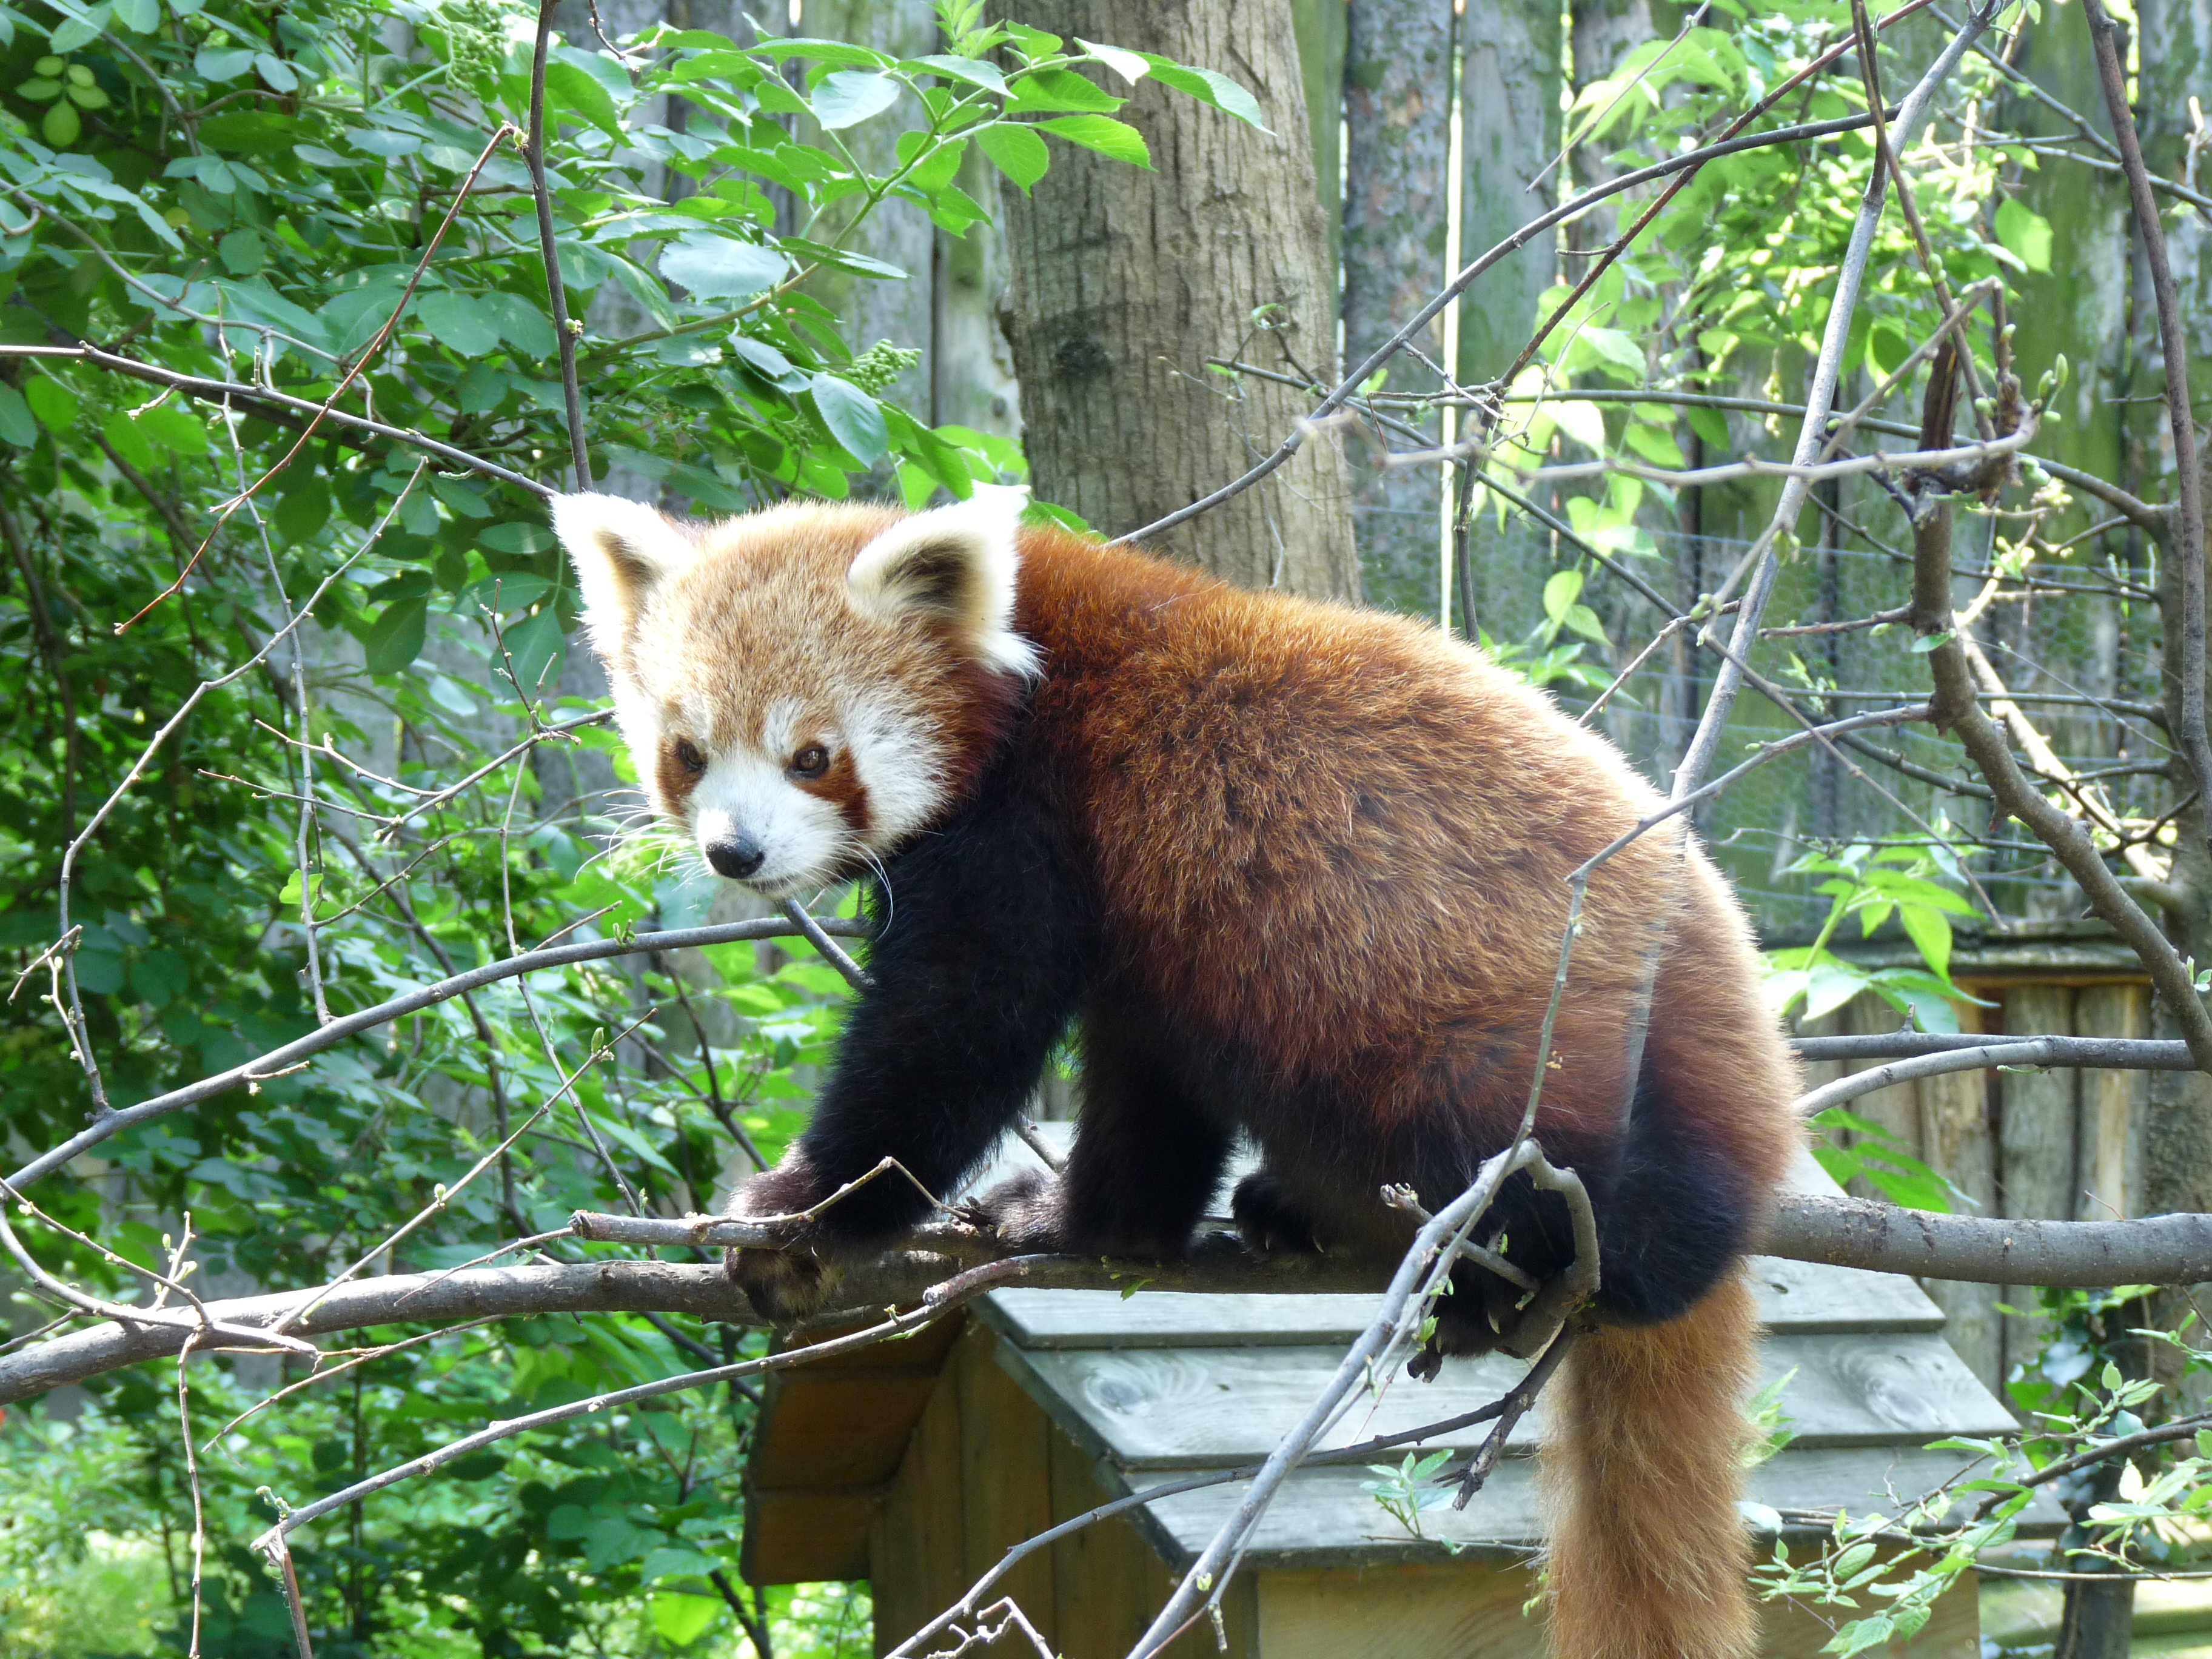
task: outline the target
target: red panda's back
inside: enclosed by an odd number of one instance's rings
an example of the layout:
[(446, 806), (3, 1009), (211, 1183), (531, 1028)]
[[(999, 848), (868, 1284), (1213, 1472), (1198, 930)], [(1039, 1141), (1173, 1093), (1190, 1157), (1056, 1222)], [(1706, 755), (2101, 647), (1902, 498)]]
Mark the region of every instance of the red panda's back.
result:
[[(1534, 1043), (1557, 963), (1571, 872), (1659, 803), (1618, 750), (1468, 647), (1407, 619), (1237, 590), (1143, 557), (1055, 538), (1025, 539), (1019, 624), (1046, 653), (1034, 728), (1097, 878), (1113, 948), (1163, 1004), (1243, 1051), (1264, 1054), (1287, 1079), (1352, 1070), (1380, 1110), (1413, 1109), (1412, 1093), (1447, 1086), (1517, 1113), (1534, 1067)], [(1723, 888), (1686, 877), (1678, 824), (1632, 843), (1594, 878), (1553, 1050), (1559, 1060), (1550, 1117), (1611, 1122), (1626, 1096), (1625, 1030), (1650, 946), (1683, 902), (1734, 912)], [(1720, 973), (1731, 1018), (1754, 971), (1741, 917), (1722, 916), (1698, 929), (1706, 942), (1735, 933)]]

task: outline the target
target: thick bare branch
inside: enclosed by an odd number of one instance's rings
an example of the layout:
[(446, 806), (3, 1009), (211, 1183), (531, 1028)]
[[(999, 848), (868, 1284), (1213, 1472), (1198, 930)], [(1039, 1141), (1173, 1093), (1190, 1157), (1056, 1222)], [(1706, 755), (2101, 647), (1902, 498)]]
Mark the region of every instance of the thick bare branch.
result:
[[(2105, 1287), (2120, 1284), (2186, 1284), (2212, 1279), (2212, 1215), (2174, 1214), (2134, 1221), (2075, 1223), (1937, 1215), (1864, 1200), (1784, 1194), (1770, 1218), (1758, 1251), (1789, 1259), (1975, 1282)], [(400, 1324), (434, 1325), (553, 1313), (675, 1313), (732, 1324), (758, 1324), (758, 1317), (719, 1266), (640, 1261), (597, 1261), (384, 1277), (353, 1281), (331, 1291), (296, 1291), (206, 1303), (208, 1315), (228, 1327), (272, 1329), (304, 1301), (319, 1297), (312, 1312), (290, 1328), (301, 1336)], [(1228, 1237), (1212, 1237), (1182, 1262), (1102, 1261), (1098, 1257), (1018, 1257), (994, 1284), (1037, 1288), (1298, 1294), (1382, 1291), (1392, 1264), (1335, 1257), (1257, 1260)], [(0, 1406), (148, 1359), (173, 1357), (188, 1336), (203, 1350), (211, 1346), (201, 1332), (106, 1322), (0, 1356)], [(958, 1268), (945, 1254), (901, 1246), (846, 1272), (845, 1313), (917, 1304)], [(634, 1227), (636, 1218), (601, 1218)]]

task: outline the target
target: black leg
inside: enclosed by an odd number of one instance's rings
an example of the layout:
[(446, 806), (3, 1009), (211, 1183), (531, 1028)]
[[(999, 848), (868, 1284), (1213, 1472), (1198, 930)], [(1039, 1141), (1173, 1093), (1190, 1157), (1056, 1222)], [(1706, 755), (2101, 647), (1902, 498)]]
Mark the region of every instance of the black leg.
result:
[(832, 1252), (867, 1245), (927, 1217), (931, 1195), (943, 1199), (980, 1162), (1027, 1098), (1083, 993), (1096, 951), (1091, 910), (1035, 818), (1019, 802), (987, 797), (961, 819), (921, 841), (890, 865), (869, 965), (877, 983), (857, 1000), (812, 1121), (779, 1169), (753, 1179), (738, 1194), (737, 1212), (753, 1216), (807, 1209), (890, 1157), (915, 1177), (888, 1172), (833, 1204), (806, 1232), (806, 1242)]
[(1082, 1035), (1081, 1118), (1066, 1168), (1057, 1182), (1012, 1182), (985, 1195), (976, 1212), (1018, 1248), (1127, 1256), (1168, 1257), (1182, 1255), (1219, 1182), (1230, 1144), (1224, 1132), (1188, 1098), (1158, 1059), (1140, 1019), (1102, 1007), (1085, 1015)]

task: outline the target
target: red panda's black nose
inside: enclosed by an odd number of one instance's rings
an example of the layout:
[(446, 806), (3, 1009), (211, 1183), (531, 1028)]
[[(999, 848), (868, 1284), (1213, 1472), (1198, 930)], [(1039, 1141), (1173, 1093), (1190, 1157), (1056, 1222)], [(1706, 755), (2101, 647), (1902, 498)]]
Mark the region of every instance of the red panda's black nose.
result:
[(750, 836), (738, 833), (726, 838), (713, 842), (705, 848), (705, 855), (711, 866), (721, 876), (732, 879), (744, 879), (757, 872), (765, 860), (765, 851)]

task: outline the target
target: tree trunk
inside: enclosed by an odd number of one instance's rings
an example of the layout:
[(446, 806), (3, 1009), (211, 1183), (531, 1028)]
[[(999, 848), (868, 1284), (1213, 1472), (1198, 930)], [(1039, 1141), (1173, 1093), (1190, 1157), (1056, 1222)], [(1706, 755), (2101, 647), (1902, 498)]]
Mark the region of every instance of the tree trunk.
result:
[[(1258, 97), (1267, 133), (1145, 80), (1121, 113), (1143, 134), (1157, 170), (1142, 171), (1054, 143), (1051, 171), (1030, 196), (1003, 187), (1011, 277), (1009, 335), (1020, 380), (1025, 441), (1037, 495), (1072, 509), (1107, 535), (1128, 533), (1229, 483), (1288, 435), (1311, 403), (1304, 391), (1249, 377), (1235, 382), (1207, 368), (1207, 358), (1243, 359), (1271, 369), (1333, 378), (1336, 371), (1325, 239), (1289, 0), (1222, 0), (1204, 6), (1133, 0), (1048, 0), (1019, 7), (1021, 21), (1054, 33), (1152, 52), (1233, 75)], [(1316, 433), (1296, 459), (1259, 486), (1151, 543), (1152, 549), (1245, 585), (1352, 599), (1359, 592), (1344, 459), (1335, 441)]]
[[(1450, 0), (1352, 0), (1344, 91), (1347, 159), (1343, 231), (1345, 356), (1349, 363), (1361, 362), (1425, 303), (1443, 283), (1453, 176), (1449, 167), (1454, 21)], [(1441, 468), (1435, 465), (1388, 467), (1386, 450), (1408, 445), (1376, 433), (1349, 447), (1355, 493), (1354, 514), (1364, 586), (1370, 601), (1415, 615), (1438, 615)], [(1389, 365), (1387, 386), (1393, 392), (1430, 392), (1438, 389), (1438, 375), (1408, 352)], [(1441, 315), (1412, 343), (1433, 363), (1442, 363), (1445, 348)]]
[[(1559, 7), (1536, 0), (1494, 0), (1469, 9), (1461, 22), (1462, 134), (1461, 258), (1462, 264), (1502, 240), (1558, 202), (1558, 169), (1530, 188), (1557, 153), (1560, 143), (1561, 16)], [(1498, 375), (1518, 355), (1535, 327), (1540, 297), (1558, 280), (1554, 238), (1547, 234), (1534, 240), (1486, 274), (1462, 304), (1458, 331), (1460, 380), (1474, 385)]]
[[(842, 319), (845, 337), (857, 355), (882, 341), (927, 351), (933, 343), (932, 291), (937, 231), (920, 205), (894, 197), (881, 203), (848, 240), (845, 234), (859, 213), (862, 198), (855, 195), (829, 205), (811, 234), (815, 240), (844, 246), (907, 272), (906, 279), (878, 279), (826, 267), (808, 281), (807, 290)], [(941, 48), (940, 37), (927, 0), (809, 0), (803, 18), (806, 36), (871, 47), (900, 58), (918, 58)], [(903, 126), (925, 118), (908, 94), (893, 111), (843, 131), (840, 137), (856, 160), (872, 174), (884, 174), (898, 165), (894, 142)], [(925, 421), (932, 419), (933, 361), (927, 356), (885, 386), (881, 395)], [(866, 492), (896, 496), (887, 465), (870, 482)], [(812, 137), (811, 118), (799, 118)]]

